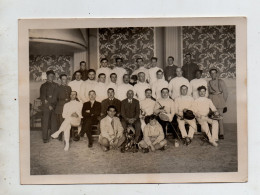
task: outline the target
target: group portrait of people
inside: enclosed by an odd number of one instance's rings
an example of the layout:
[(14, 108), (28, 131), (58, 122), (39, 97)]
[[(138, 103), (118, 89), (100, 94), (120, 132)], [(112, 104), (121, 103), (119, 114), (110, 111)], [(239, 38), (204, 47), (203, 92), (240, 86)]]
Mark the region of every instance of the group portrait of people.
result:
[(218, 77), (219, 71), (216, 67), (209, 70), (211, 79), (207, 80), (201, 76), (203, 72), (196, 63), (192, 62), (191, 53), (184, 56), (186, 60), (182, 67), (174, 64), (174, 57), (168, 56), (167, 64), (163, 69), (158, 66), (156, 57), (152, 57), (149, 66), (145, 66), (142, 58), (136, 58), (137, 68), (130, 74), (123, 66), (123, 58), (116, 58), (114, 63), (109, 64), (107, 58), (102, 58), (98, 70), (88, 69), (85, 61), (80, 62), (80, 69), (75, 71), (69, 83), (67, 74), (60, 74), (60, 84), (54, 82), (54, 70), (47, 71), (47, 81), (40, 86), (40, 97), (42, 104), (42, 138), (44, 143), (48, 143), (52, 137), (65, 142), (64, 150), (69, 151), (70, 140), (79, 141), (86, 135), (89, 148), (93, 147), (93, 129), (94, 125), (99, 131), (98, 142), (103, 151), (115, 150), (136, 152), (141, 151), (145, 153), (157, 150), (162, 150), (175, 146), (167, 141), (167, 134), (172, 134), (175, 144), (180, 142), (188, 146), (192, 143), (195, 134), (198, 130), (203, 131), (210, 145), (217, 147), (219, 139), (224, 139), (223, 117), (228, 108), (226, 104), (228, 93), (225, 82)]

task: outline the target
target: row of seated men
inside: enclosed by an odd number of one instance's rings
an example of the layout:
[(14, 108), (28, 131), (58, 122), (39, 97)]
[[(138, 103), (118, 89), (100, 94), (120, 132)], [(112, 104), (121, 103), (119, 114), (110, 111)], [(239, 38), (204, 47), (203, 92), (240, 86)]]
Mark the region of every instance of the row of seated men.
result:
[[(192, 110), (201, 126), (203, 131), (205, 131), (212, 145), (217, 146), (218, 134), (218, 122), (207, 117), (208, 113), (210, 109), (218, 114), (216, 107), (213, 104), (211, 100), (206, 97), (207, 88), (204, 86), (200, 86), (198, 92), (199, 96), (196, 100), (188, 95), (189, 85), (181, 85), (179, 89), (180, 95), (174, 99), (170, 98), (169, 88), (163, 88), (160, 92), (160, 97), (155, 102), (152, 98), (152, 91), (149, 87), (144, 90), (145, 98), (140, 101), (134, 98), (135, 95), (134, 90), (130, 89), (125, 94), (126, 98), (121, 101), (115, 98), (115, 91), (112, 87), (107, 90), (107, 98), (102, 101), (102, 103), (96, 101), (97, 97), (97, 94), (95, 90), (88, 90), (88, 99), (82, 106), (82, 102), (76, 100), (77, 92), (72, 90), (69, 86), (64, 85), (59, 87), (53, 82), (54, 72), (48, 70), (47, 75), (48, 80), (41, 88), (41, 98), (43, 102), (43, 123), (48, 121), (48, 125), (43, 126), (43, 139), (45, 143), (49, 140), (48, 132), (49, 122), (53, 133), (52, 122), (60, 121), (54, 118), (58, 116), (56, 109), (61, 105), (60, 101), (62, 100), (64, 107), (62, 110), (61, 117), (65, 120), (61, 123), (58, 131), (52, 135), (56, 138), (63, 131), (66, 143), (65, 150), (68, 150), (69, 145), (68, 136), (72, 123), (72, 119), (81, 119), (83, 116), (82, 128), (79, 135), (82, 136), (86, 133), (89, 140), (89, 147), (92, 147), (91, 125), (97, 124), (99, 120), (102, 119), (100, 125), (101, 133), (99, 140), (105, 151), (114, 143), (114, 139), (112, 139), (117, 133), (112, 131), (106, 132), (109, 128), (102, 128), (102, 121), (104, 117), (109, 119), (109, 106), (113, 106), (123, 128), (123, 132), (127, 132), (127, 129), (131, 127), (135, 131), (134, 136), (134, 143), (139, 143), (142, 138), (142, 134), (146, 135), (148, 134), (142, 132), (148, 124), (146, 125), (143, 117), (155, 114), (159, 123), (165, 132), (167, 123), (172, 123), (175, 114), (178, 118), (178, 125), (182, 135), (188, 145), (193, 138), (193, 134), (196, 130), (196, 124), (195, 119), (184, 119), (183, 114), (186, 110)], [(66, 100), (59, 92), (62, 86), (62, 88), (67, 88), (70, 93), (70, 97)], [(187, 135), (184, 125), (185, 123), (189, 123), (190, 127)], [(65, 84), (66, 79), (66, 75), (61, 75), (61, 81)], [(212, 123), (212, 135), (209, 130), (208, 123)], [(90, 76), (94, 71), (89, 71)], [(81, 122), (74, 126), (80, 126)], [(45, 85), (53, 87), (47, 87), (47, 91)], [(153, 127), (149, 129), (153, 132)], [(138, 74), (143, 76), (143, 73)], [(62, 90), (63, 92), (68, 90)], [(91, 76), (89, 78), (91, 81)]]

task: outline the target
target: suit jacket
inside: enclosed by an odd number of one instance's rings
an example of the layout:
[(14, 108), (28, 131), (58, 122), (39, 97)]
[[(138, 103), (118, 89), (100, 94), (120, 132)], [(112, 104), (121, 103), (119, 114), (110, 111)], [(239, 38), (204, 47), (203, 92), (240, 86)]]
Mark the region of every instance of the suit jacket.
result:
[(124, 119), (126, 120), (128, 118), (133, 118), (137, 119), (139, 118), (140, 110), (140, 106), (139, 101), (133, 98), (131, 103), (128, 102), (128, 99), (124, 99), (121, 104), (121, 114), (123, 118)]
[(111, 101), (111, 99), (110, 101), (108, 97), (107, 99), (103, 100), (101, 104), (101, 113), (102, 115), (106, 115), (107, 113), (107, 109), (110, 105), (114, 105), (116, 107), (117, 111), (117, 115), (120, 114), (121, 110), (121, 101), (115, 98)]
[(112, 126), (111, 122), (111, 118), (108, 116), (107, 116), (101, 120), (100, 123), (100, 128), (101, 132), (100, 136), (106, 138), (110, 141), (115, 137), (119, 137), (118, 136), (122, 137), (123, 133), (123, 128), (119, 118), (117, 117), (115, 117), (113, 118), (114, 122), (114, 129)]
[[(91, 108), (91, 103), (89, 100), (87, 103), (86, 101), (83, 105), (82, 111), (82, 115), (84, 119), (92, 117), (94, 117), (96, 120), (99, 115), (100, 117), (101, 109), (101, 103), (96, 101), (94, 103), (92, 107)], [(87, 112), (88, 111), (90, 112)]]

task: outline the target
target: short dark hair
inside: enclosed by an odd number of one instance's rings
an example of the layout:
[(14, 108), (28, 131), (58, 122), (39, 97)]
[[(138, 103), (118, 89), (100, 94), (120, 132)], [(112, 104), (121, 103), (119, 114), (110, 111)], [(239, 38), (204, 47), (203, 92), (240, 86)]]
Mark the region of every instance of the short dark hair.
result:
[(158, 58), (157, 57), (153, 57), (152, 56), (151, 61), (154, 60), (156, 60), (157, 63)]
[(89, 69), (88, 71), (88, 75), (90, 72), (94, 72), (96, 75), (96, 71), (93, 69)]
[(105, 60), (108, 61), (108, 59), (107, 58), (103, 58), (99, 61), (101, 62)]
[(126, 76), (130, 76), (129, 77), (131, 76), (129, 74), (125, 74), (124, 73), (123, 78)]
[(185, 56), (189, 55), (190, 57), (191, 55), (191, 53), (186, 53)]
[(199, 91), (201, 91), (203, 89), (206, 91), (207, 90), (205, 86), (201, 86), (196, 89)]
[(119, 57), (115, 58), (116, 63), (119, 59), (120, 60), (123, 61), (123, 59)]
[(197, 69), (195, 72), (195, 73), (200, 72), (202, 75), (203, 71), (204, 70)]
[(82, 74), (81, 75), (83, 74), (79, 71), (75, 71), (74, 75), (75, 74), (76, 75), (78, 73)]
[(156, 119), (157, 121), (157, 116), (153, 114), (151, 115), (149, 115), (144, 118), (146, 119), (144, 119), (146, 124), (147, 124), (152, 120)]
[(148, 88), (146, 89), (145, 90), (145, 94), (147, 91), (151, 91), (152, 93), (152, 89)]
[(107, 107), (107, 111), (109, 111), (112, 107), (117, 113), (117, 110), (115, 106), (114, 105), (110, 105)]
[(169, 56), (168, 59), (171, 58), (173, 59), (174, 62), (174, 57), (173, 56)]
[(216, 71), (217, 74), (218, 72), (219, 71), (215, 68), (211, 68), (209, 71), (210, 75), (212, 71)]
[(62, 74), (59, 76), (60, 79), (64, 76), (68, 77), (67, 76), (66, 74)]
[(81, 61), (80, 64), (81, 65), (83, 63), (87, 64), (86, 63), (85, 61)]
[(95, 94), (97, 93), (93, 90), (90, 90), (88, 94), (91, 94), (89, 93), (94, 92)]
[(186, 85), (181, 85), (180, 90), (182, 87), (186, 87), (188, 90), (188, 86)]
[(113, 88), (109, 88), (108, 87), (107, 92), (110, 90), (112, 90), (114, 93), (114, 89)]
[(140, 57), (136, 59), (136, 63), (140, 58), (143, 62), (143, 58)]
[(105, 73), (100, 73), (98, 76), (99, 79), (101, 76), (106, 76)]
[(167, 88), (162, 88), (161, 90), (161, 94), (163, 90), (167, 90), (169, 93), (169, 89)]
[(137, 74), (139, 77), (139, 74), (144, 74), (145, 76), (145, 73), (144, 72), (140, 72)]
[(162, 73), (164, 72), (160, 69), (156, 72), (156, 75), (161, 72)]
[(117, 74), (115, 73), (111, 73), (110, 75), (110, 79), (112, 75), (116, 75), (117, 77)]

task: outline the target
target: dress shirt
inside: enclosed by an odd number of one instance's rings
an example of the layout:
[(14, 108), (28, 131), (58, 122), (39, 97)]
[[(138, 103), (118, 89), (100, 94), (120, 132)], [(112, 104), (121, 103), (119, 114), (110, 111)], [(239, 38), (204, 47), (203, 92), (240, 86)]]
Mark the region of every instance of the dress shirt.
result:
[(117, 75), (117, 84), (120, 85), (123, 83), (123, 75), (126, 74), (127, 74), (127, 72), (124, 68), (120, 67), (114, 67), (114, 69), (111, 69), (110, 74), (112, 73), (116, 73)]
[(176, 113), (183, 115), (181, 114), (183, 114), (183, 110), (186, 109), (194, 111), (192, 110), (194, 110), (193, 106), (194, 108), (194, 99), (192, 97), (187, 95), (183, 96), (182, 95), (180, 96), (175, 99), (175, 103)]
[(83, 104), (81, 102), (74, 100), (71, 101), (65, 104), (63, 110), (62, 117), (66, 119), (67, 118), (72, 117), (70, 116), (74, 113), (78, 113), (77, 114), (81, 119), (82, 117), (82, 108)]
[[(148, 123), (144, 128), (143, 133), (143, 138), (147, 145), (150, 146), (154, 144), (154, 145), (158, 143), (159, 143), (164, 140), (164, 133), (161, 125), (157, 122), (155, 123), (157, 124), (153, 125), (153, 126)], [(154, 140), (152, 144), (151, 137)]]
[(200, 115), (202, 116), (206, 116), (208, 115), (210, 108), (213, 112), (217, 111), (216, 108), (211, 100), (205, 97), (201, 97), (197, 98), (194, 102), (194, 109), (195, 113)]
[[(154, 67), (150, 68), (148, 72), (149, 72), (149, 82), (151, 86), (157, 79), (157, 75), (156, 74), (158, 70), (162, 70), (163, 71), (162, 69), (156, 66), (157, 67)], [(164, 80), (164, 77), (163, 78)]]
[(85, 81), (81, 84), (80, 91), (80, 97), (79, 95), (80, 99), (84, 102), (87, 102), (89, 99), (89, 91), (94, 90), (95, 92), (95, 88), (97, 84), (98, 83), (94, 80), (89, 80), (89, 79)]
[(196, 78), (190, 81), (190, 85), (192, 89), (192, 95), (194, 99), (197, 99), (199, 97), (198, 90), (197, 91), (198, 87), (203, 86), (205, 86), (207, 90), (206, 89), (206, 93), (205, 97), (208, 97), (208, 90), (207, 81), (204, 79), (202, 78), (198, 79)]
[(102, 73), (104, 73), (106, 76), (106, 84), (109, 83), (111, 71), (111, 69), (107, 67), (102, 67), (98, 69), (97, 69), (96, 73), (97, 77), (96, 75), (96, 80), (98, 80), (98, 75)]
[(117, 90), (117, 97), (121, 102), (122, 100), (127, 98), (127, 94), (126, 96), (128, 90), (133, 90), (133, 86), (132, 85), (123, 83), (124, 84), (118, 85)]
[(96, 96), (96, 100), (99, 102), (101, 102), (105, 99), (107, 98), (107, 85), (105, 83), (99, 82), (98, 82), (95, 87)]
[(186, 85), (188, 87), (188, 91), (187, 95), (191, 95), (191, 89), (190, 84), (188, 80), (189, 79), (187, 79), (183, 77), (176, 77), (172, 79), (169, 84), (169, 88), (171, 95), (172, 99), (174, 99), (179, 96), (180, 96), (180, 88), (182, 85)]
[(150, 86), (148, 83), (144, 82), (143, 83), (139, 82), (135, 85), (134, 85), (133, 89), (135, 97), (140, 101), (145, 99), (145, 90), (151, 87)]
[(85, 81), (81, 80), (77, 81), (78, 80), (74, 80), (70, 82), (69, 82), (68, 86), (70, 86), (72, 90), (72, 91), (76, 91), (77, 93), (78, 98), (79, 98), (80, 90), (80, 88), (81, 84)]
[(156, 99), (160, 99), (161, 97), (161, 90), (164, 88), (168, 88), (169, 85), (168, 82), (163, 79), (157, 79), (157, 81), (155, 81), (152, 85), (152, 96)]
[(162, 99), (158, 99), (156, 103), (154, 108), (154, 112), (155, 112), (162, 106), (164, 107), (164, 111), (167, 113), (165, 113), (169, 118), (170, 123), (172, 121), (175, 114), (175, 104), (173, 100), (169, 98), (160, 98)]
[(144, 100), (140, 101), (140, 109), (145, 112), (145, 116), (150, 115), (154, 114), (153, 113), (156, 101), (155, 101), (150, 98), (145, 98)]

